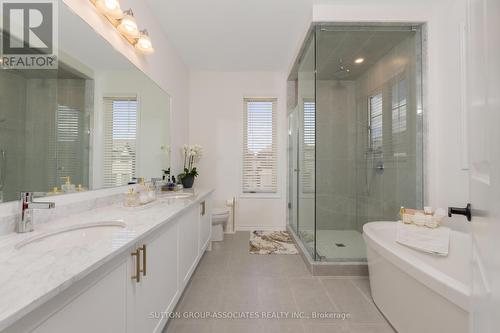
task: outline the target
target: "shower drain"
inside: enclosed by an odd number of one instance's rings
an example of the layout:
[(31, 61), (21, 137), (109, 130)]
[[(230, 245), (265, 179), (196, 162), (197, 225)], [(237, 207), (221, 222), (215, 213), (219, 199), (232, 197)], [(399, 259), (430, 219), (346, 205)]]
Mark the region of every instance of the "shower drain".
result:
[(346, 247), (346, 245), (342, 243), (336, 243), (334, 244), (338, 247)]

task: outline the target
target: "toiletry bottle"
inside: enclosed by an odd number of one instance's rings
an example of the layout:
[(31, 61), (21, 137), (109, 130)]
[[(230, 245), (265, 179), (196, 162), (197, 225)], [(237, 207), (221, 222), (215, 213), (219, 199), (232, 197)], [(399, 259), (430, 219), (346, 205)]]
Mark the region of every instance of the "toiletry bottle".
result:
[(52, 191), (51, 191), (46, 194), (51, 195), (57, 195), (62, 193), (63, 192), (59, 191), (58, 187), (53, 187)]
[(138, 176), (137, 181), (138, 186), (136, 188), (137, 192), (144, 192), (146, 189), (144, 181), (144, 179), (143, 177), (139, 177)]
[(169, 175), (169, 179), (167, 185), (168, 191), (173, 191), (175, 187), (175, 183), (173, 182), (171, 177)]
[(175, 176), (172, 176), (172, 182), (171, 189), (172, 191), (176, 191), (177, 189), (176, 181)]
[(65, 193), (72, 193), (76, 191), (76, 188), (74, 184), (71, 184), (71, 180), (70, 176), (65, 176), (67, 177), (61, 177), (62, 179), (66, 179), (66, 181), (61, 187), (62, 191)]
[(78, 184), (77, 188), (76, 186), (76, 191), (79, 192), (87, 191), (86, 190), (86, 188), (81, 185), (83, 184)]

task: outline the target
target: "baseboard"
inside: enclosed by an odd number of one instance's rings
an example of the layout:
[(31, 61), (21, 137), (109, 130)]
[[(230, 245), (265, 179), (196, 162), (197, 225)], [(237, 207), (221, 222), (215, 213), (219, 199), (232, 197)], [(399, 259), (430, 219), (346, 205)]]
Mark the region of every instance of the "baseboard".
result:
[(252, 231), (256, 230), (271, 231), (284, 231), (286, 230), (286, 226), (237, 226), (236, 229), (236, 231)]

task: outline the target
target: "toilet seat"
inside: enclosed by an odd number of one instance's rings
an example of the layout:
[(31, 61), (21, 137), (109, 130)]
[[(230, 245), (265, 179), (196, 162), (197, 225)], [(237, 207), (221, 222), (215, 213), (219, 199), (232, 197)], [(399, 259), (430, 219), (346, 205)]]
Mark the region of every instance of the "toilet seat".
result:
[(221, 224), (227, 221), (229, 217), (229, 210), (225, 209), (214, 209), (213, 213), (212, 214), (212, 224)]
[(224, 228), (226, 223), (228, 222), (230, 214), (228, 209), (215, 208), (212, 213), (212, 233), (211, 240), (212, 242), (217, 241), (223, 241), (224, 235)]
[(227, 209), (219, 208), (215, 208), (213, 211), (212, 215), (214, 216), (219, 215), (224, 215), (229, 214), (229, 210)]

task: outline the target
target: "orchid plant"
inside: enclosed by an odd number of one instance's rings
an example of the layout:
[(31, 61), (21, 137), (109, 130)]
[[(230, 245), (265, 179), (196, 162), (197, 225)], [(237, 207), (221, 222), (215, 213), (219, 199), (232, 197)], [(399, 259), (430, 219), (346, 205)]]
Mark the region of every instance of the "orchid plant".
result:
[(184, 145), (181, 151), (184, 157), (184, 172), (178, 176), (182, 179), (183, 177), (190, 176), (197, 177), (198, 175), (197, 169), (195, 165), (201, 159), (203, 151), (201, 145), (194, 145), (190, 146), (188, 145)]

